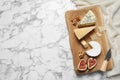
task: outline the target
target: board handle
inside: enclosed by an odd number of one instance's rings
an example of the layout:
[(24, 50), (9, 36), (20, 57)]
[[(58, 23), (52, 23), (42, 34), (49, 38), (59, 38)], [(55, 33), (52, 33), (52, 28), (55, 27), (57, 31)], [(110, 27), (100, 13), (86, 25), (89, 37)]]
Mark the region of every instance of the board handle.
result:
[(108, 64), (108, 61), (106, 60), (104, 60), (102, 65), (100, 69), (100, 71), (101, 71), (105, 72)]

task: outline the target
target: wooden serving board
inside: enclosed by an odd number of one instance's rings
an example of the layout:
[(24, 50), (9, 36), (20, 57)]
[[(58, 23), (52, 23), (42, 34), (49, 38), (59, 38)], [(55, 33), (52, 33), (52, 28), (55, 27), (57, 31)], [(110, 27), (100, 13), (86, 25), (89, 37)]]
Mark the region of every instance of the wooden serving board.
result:
[[(73, 56), (74, 68), (77, 73), (82, 74), (90, 73), (92, 72), (99, 71), (105, 57), (107, 52), (110, 47), (108, 43), (107, 37), (105, 32), (104, 30), (101, 34), (103, 35), (95, 40), (100, 43), (102, 48), (101, 54), (99, 56), (95, 57), (97, 60), (97, 65), (92, 70), (88, 70), (88, 69), (85, 71), (79, 71), (77, 70), (77, 66), (80, 60), (79, 56), (79, 52), (81, 51), (85, 51), (91, 48), (89, 47), (88, 49), (84, 49), (82, 45), (80, 43), (80, 39), (79, 41), (75, 35), (74, 30), (74, 29), (78, 28), (77, 26), (73, 26), (72, 22), (70, 21), (77, 16), (80, 16), (80, 18), (83, 18), (84, 16), (88, 11), (88, 10), (92, 10), (94, 13), (97, 19), (97, 21), (95, 25), (96, 26), (95, 30), (94, 30), (84, 37), (83, 40), (87, 41), (87, 42), (91, 41), (90, 35), (92, 35), (97, 32), (99, 31), (98, 26), (102, 26), (104, 25), (103, 20), (102, 11), (101, 13), (101, 8), (98, 6), (90, 6), (92, 7), (87, 7), (79, 10), (75, 10), (67, 11), (65, 14), (66, 21), (69, 33), (69, 36), (70, 44)], [(113, 62), (112, 58), (111, 58), (108, 63), (107, 70), (107, 71), (112, 69), (113, 67)], [(85, 54), (84, 59), (86, 59), (86, 60), (90, 57), (86, 55), (88, 54)]]

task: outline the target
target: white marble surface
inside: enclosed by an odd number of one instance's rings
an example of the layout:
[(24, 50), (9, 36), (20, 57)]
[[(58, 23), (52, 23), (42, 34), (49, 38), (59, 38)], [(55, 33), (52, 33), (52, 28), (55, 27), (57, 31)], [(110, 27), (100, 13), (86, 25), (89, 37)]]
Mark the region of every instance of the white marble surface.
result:
[(69, 0), (0, 0), (0, 80), (111, 80), (110, 78), (106, 78), (106, 74), (98, 73), (94, 73), (86, 75), (78, 76), (75, 73), (73, 69), (73, 61), (71, 52), (69, 44), (69, 38), (67, 29), (64, 16), (65, 11), (73, 9), (76, 9), (73, 3)]

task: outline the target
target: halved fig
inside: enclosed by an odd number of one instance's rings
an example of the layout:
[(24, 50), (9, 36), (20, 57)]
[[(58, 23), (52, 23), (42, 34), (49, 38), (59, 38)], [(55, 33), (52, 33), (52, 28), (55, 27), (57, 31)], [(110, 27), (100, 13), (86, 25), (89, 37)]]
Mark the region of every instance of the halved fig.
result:
[(89, 58), (88, 61), (88, 69), (91, 69), (95, 67), (97, 63), (97, 60), (94, 58)]
[(78, 65), (78, 70), (81, 71), (85, 71), (87, 68), (87, 64), (85, 59), (81, 59)]

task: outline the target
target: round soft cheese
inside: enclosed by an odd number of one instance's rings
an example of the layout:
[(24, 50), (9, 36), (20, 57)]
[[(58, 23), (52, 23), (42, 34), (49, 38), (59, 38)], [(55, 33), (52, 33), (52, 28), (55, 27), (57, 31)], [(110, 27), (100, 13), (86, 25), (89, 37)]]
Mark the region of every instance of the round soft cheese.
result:
[(86, 50), (87, 55), (92, 56), (90, 57), (95, 57), (99, 55), (101, 52), (101, 48), (100, 44), (96, 41), (90, 41), (89, 44), (91, 45), (92, 49), (91, 49), (87, 51)]

